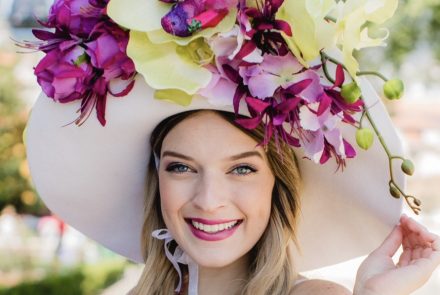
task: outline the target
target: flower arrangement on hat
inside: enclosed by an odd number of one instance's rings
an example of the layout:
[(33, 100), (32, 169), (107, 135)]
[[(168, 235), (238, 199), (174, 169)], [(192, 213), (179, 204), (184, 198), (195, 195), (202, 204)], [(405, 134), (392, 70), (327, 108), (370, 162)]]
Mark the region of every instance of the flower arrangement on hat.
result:
[[(334, 294), (346, 294), (347, 290), (336, 284), (298, 280), (298, 272), (330, 265), (371, 252), (358, 271), (354, 295), (392, 294), (406, 295), (421, 286), (439, 263), (440, 239), (409, 218), (401, 215), (402, 196), (416, 214), (420, 209), (420, 201), (404, 192), (404, 174), (413, 174), (413, 164), (402, 156), (401, 142), (377, 94), (362, 75), (373, 74), (384, 79), (384, 95), (390, 99), (399, 99), (404, 85), (398, 80), (387, 80), (380, 73), (362, 72), (352, 52), (365, 47), (385, 45), (386, 30), (382, 38), (370, 38), (368, 23), (381, 24), (394, 14), (397, 0), (248, 0), (109, 0), (56, 0), (51, 9), (49, 19), (40, 23), (48, 29), (33, 30), (39, 42), (23, 42), (21, 46), (47, 53), (34, 70), (43, 92), (32, 110), (26, 134), (29, 165), (36, 188), (48, 207), (77, 229), (108, 248), (134, 261), (145, 264), (145, 269), (132, 294), (215, 294), (235, 293), (250, 294), (301, 294), (301, 289), (327, 295), (330, 287)], [(391, 259), (401, 244), (405, 247), (397, 266)], [(80, 128), (65, 122), (76, 111), (80, 114), (74, 121)], [(367, 151), (356, 152), (353, 142)], [(98, 120), (90, 118), (95, 108)], [(397, 199), (382, 197), (389, 192)], [(399, 164), (403, 173), (394, 173)]]
[[(333, 157), (340, 168), (346, 166), (346, 159), (356, 157), (356, 151), (349, 139), (343, 138), (340, 129), (341, 123), (357, 127), (356, 144), (363, 149), (371, 147), (376, 133), (389, 159), (390, 175), (389, 186), (391, 195), (396, 198), (403, 196), (415, 213), (419, 213), (421, 201), (405, 192), (394, 180), (392, 166), (393, 160), (401, 160), (404, 173), (412, 175), (415, 167), (410, 160), (391, 154), (368, 112), (369, 106), (365, 104), (358, 83), (360, 76), (368, 74), (380, 77), (384, 80), (384, 95), (391, 100), (401, 98), (404, 84), (398, 79), (388, 80), (379, 73), (360, 71), (358, 62), (353, 55), (354, 50), (375, 46), (383, 46), (388, 32), (383, 28), (384, 37), (374, 38), (369, 36), (368, 23), (381, 24), (394, 15), (398, 0), (357, 1), (267, 0), (246, 1), (242, 0), (111, 0), (58, 0), (51, 8), (48, 20), (40, 23), (54, 32), (38, 29), (32, 31), (41, 42), (27, 42), (20, 45), (47, 53), (35, 68), (37, 80), (46, 95), (61, 104), (80, 99), (81, 104), (75, 124), (82, 125), (95, 108), (100, 123), (105, 127), (107, 94), (122, 98), (132, 90), (135, 75), (140, 74), (155, 91), (155, 97), (186, 106), (195, 98), (203, 97), (214, 105), (232, 105), (238, 114), (241, 100), (245, 102), (251, 117), (237, 120), (240, 125), (251, 130), (263, 122), (265, 126), (264, 146), (273, 138), (304, 149), (306, 157), (322, 165)], [(338, 61), (328, 53), (338, 47), (342, 53), (342, 60)], [(337, 66), (333, 74), (329, 70), (329, 63)], [(363, 120), (368, 120), (372, 127), (364, 127)]]

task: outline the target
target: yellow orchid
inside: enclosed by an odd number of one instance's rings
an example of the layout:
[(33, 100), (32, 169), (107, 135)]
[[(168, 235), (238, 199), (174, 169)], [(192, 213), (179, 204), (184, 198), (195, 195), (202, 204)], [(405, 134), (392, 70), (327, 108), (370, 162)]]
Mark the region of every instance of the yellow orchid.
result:
[[(142, 74), (148, 84), (153, 88), (158, 90), (173, 89), (180, 90), (190, 95), (192, 95), (209, 83), (211, 78), (211, 72), (202, 66), (192, 58), (192, 54), (188, 54), (185, 49), (189, 46), (183, 47), (173, 42), (169, 42), (164, 44), (155, 44), (150, 41), (146, 33), (135, 31), (130, 31), (130, 39), (127, 49), (127, 54), (133, 59), (137, 71)], [(204, 42), (202, 38), (200, 42)]]
[(342, 48), (344, 63), (351, 76), (356, 78), (356, 74), (359, 69), (359, 64), (353, 56), (353, 51), (368, 47), (377, 46), (385, 46), (384, 40), (388, 37), (388, 33), (384, 28), (385, 36), (381, 38), (371, 38), (368, 33), (368, 29), (363, 26), (368, 22), (377, 24), (381, 24), (393, 16), (398, 5), (398, 0), (350, 0), (345, 2), (339, 2), (336, 9), (337, 13), (336, 26), (336, 43)]
[[(381, 24), (390, 18), (394, 13), (398, 4), (398, 0), (350, 0), (337, 2), (334, 0), (286, 0), (279, 12), (278, 17), (290, 23), (293, 33), (293, 37), (284, 36), (285, 40), (296, 57), (305, 65), (319, 56), (320, 49), (330, 49), (336, 46), (340, 47), (343, 53), (343, 62), (350, 74), (355, 77), (360, 65), (353, 56), (353, 51), (367, 47), (378, 46), (383, 46), (388, 34), (381, 38), (371, 38), (368, 33), (368, 28), (364, 28), (365, 24), (369, 22)], [(326, 19), (326, 17), (334, 15), (335, 22)]]
[[(179, 37), (166, 33), (161, 26), (161, 18), (170, 11), (172, 5), (156, 0), (113, 0), (108, 3), (107, 13), (116, 23), (131, 30), (127, 51), (128, 56), (134, 61), (137, 70), (151, 87), (162, 91), (156, 96), (162, 98), (167, 93), (174, 93), (178, 91), (182, 91), (191, 96), (210, 82), (211, 72), (202, 66), (212, 59), (207, 50), (198, 50), (199, 58), (194, 58), (194, 42), (198, 45), (216, 34), (230, 31), (236, 23), (237, 9), (232, 9), (217, 26), (204, 29), (188, 37)], [(189, 101), (186, 97), (185, 104)], [(181, 101), (174, 101), (181, 104)], [(168, 89), (172, 92), (164, 91)]]
[(334, 42), (335, 26), (328, 23), (325, 18), (336, 5), (335, 0), (285, 0), (276, 17), (289, 23), (292, 29), (293, 33), (292, 37), (282, 34), (289, 47), (301, 63), (305, 66), (311, 61), (317, 58), (321, 49), (330, 47)]

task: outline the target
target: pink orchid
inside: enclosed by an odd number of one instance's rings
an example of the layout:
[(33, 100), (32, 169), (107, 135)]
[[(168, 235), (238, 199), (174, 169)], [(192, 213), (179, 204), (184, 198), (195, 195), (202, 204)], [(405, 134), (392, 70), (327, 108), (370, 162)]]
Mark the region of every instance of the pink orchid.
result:
[(233, 98), (237, 88), (237, 84), (228, 79), (220, 73), (216, 67), (212, 66), (208, 66), (208, 68), (212, 73), (212, 78), (209, 84), (197, 93), (206, 98), (207, 98), (210, 103), (217, 106), (222, 106), (233, 105)]
[(341, 132), (338, 125), (342, 120), (342, 113), (332, 114), (329, 107), (322, 110), (322, 103), (315, 102), (311, 104), (301, 106), (299, 111), (300, 123), (302, 127), (305, 131), (301, 140), (301, 144), (305, 150), (305, 155), (316, 163), (324, 164), (332, 155), (335, 156), (338, 165), (344, 167), (346, 158), (351, 158), (356, 155), (355, 151), (349, 143), (343, 139)]
[(210, 45), (216, 57), (222, 57), (227, 56), (229, 60), (238, 59), (250, 63), (261, 63), (263, 59), (261, 50), (256, 47), (252, 42), (245, 42), (250, 39), (245, 35), (243, 33), (238, 26), (234, 26), (234, 28), (229, 32), (220, 34), (211, 41)]
[(298, 76), (299, 72), (303, 69), (303, 67), (292, 54), (287, 54), (283, 56), (276, 56), (267, 54), (263, 56), (264, 59), (262, 63), (257, 65), (245, 66), (240, 67), (239, 72), (244, 81), (244, 84), (247, 85), (252, 96), (257, 97), (262, 99), (273, 96), (276, 90), (280, 87), (284, 89), (300, 81), (301, 76)]

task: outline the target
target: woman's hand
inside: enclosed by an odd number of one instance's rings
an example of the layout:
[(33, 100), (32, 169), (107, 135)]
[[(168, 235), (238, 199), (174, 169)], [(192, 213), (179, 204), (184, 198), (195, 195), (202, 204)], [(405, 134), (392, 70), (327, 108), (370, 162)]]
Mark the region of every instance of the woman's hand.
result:
[[(379, 248), (373, 251), (363, 262), (358, 270), (354, 290), (354, 295), (406, 295), (410, 294), (425, 284), (440, 262), (440, 237), (432, 233), (428, 232), (426, 228), (404, 214), (400, 220), (400, 224), (395, 227)], [(404, 248), (397, 265), (393, 262), (392, 257), (399, 248), (401, 244)]]

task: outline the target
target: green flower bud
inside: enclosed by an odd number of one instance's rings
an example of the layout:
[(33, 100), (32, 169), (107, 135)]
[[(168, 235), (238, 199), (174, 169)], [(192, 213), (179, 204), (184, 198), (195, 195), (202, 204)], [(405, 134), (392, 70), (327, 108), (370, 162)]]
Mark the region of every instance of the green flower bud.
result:
[(349, 104), (353, 104), (353, 103), (357, 102), (361, 95), (361, 90), (355, 82), (351, 82), (353, 83), (346, 84), (342, 86), (341, 90), (341, 94), (345, 101), (346, 102)]
[(401, 195), (399, 190), (393, 185), (390, 185), (390, 193), (394, 198), (399, 199)]
[(413, 162), (407, 159), (405, 159), (402, 163), (401, 168), (404, 173), (411, 176), (412, 175), (413, 175), (415, 168)]
[(421, 205), (421, 201), (418, 199), (414, 198), (414, 203), (415, 205), (420, 207)]
[(356, 141), (359, 147), (365, 150), (369, 149), (372, 145), (374, 141), (374, 135), (373, 131), (367, 128), (361, 128), (363, 129), (358, 129), (356, 132)]
[(391, 100), (401, 98), (404, 92), (404, 85), (401, 79), (391, 79), (386, 82), (383, 87), (383, 90), (386, 97)]

